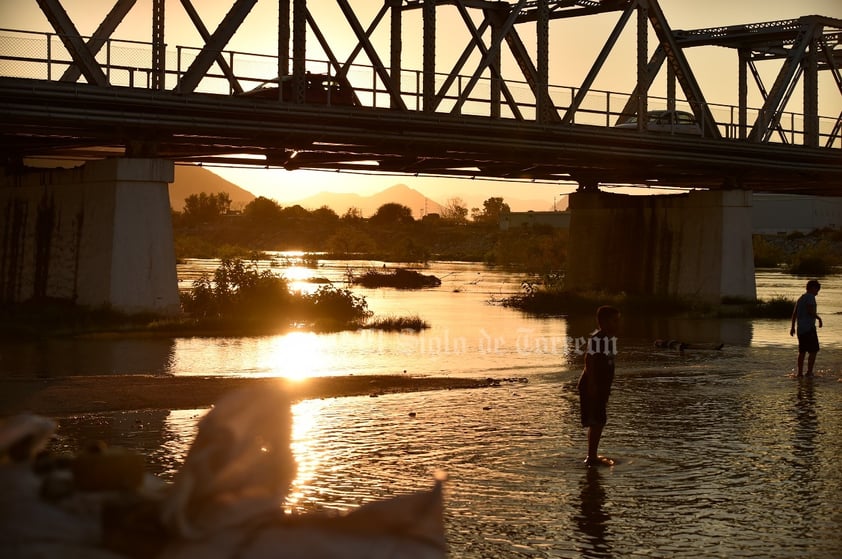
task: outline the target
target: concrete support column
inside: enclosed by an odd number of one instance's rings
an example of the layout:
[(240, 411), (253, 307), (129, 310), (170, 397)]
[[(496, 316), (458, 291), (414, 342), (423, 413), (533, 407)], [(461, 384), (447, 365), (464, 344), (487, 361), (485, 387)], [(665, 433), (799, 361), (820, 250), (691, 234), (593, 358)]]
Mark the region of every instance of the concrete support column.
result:
[(5, 177), (0, 188), (0, 208), (6, 225), (0, 230), (0, 301), (6, 303), (51, 299), (71, 301), (81, 306), (110, 308), (128, 313), (149, 312), (172, 315), (178, 312), (179, 304), (168, 183), (174, 179), (174, 164), (168, 160), (119, 158), (90, 162), (74, 169), (38, 169), (22, 175)]
[(694, 191), (683, 195), (634, 196), (601, 192), (576, 192), (570, 196), (570, 246), (566, 284), (570, 289), (587, 291), (598, 290), (639, 294), (680, 296), (718, 303), (723, 297), (756, 298), (752, 240), (751, 191)]

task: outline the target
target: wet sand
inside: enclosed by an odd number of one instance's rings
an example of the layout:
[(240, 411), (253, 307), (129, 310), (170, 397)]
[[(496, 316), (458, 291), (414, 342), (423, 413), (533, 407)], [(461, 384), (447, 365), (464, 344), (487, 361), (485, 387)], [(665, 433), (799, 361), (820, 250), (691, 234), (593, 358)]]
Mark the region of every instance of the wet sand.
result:
[(274, 378), (237, 378), (190, 376), (175, 377), (136, 375), (92, 376), (43, 379), (0, 379), (0, 416), (24, 413), (54, 416), (88, 413), (150, 409), (190, 409), (210, 406), (225, 393), (244, 387), (283, 383), (293, 401), (309, 399), (367, 395), (376, 396), (380, 394), (437, 390), (479, 388), (499, 384), (500, 380), (468, 378), (418, 377), (407, 375), (357, 375), (337, 377), (320, 377), (296, 381)]

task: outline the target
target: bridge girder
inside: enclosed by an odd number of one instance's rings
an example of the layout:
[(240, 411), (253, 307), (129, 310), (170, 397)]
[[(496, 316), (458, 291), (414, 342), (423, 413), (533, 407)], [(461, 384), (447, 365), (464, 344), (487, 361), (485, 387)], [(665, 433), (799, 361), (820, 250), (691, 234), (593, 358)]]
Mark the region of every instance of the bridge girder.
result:
[[(309, 114), (305, 92), (309, 41), (312, 37), (328, 59), (329, 73), (351, 94), (355, 108), (336, 108), (342, 110), (365, 109), (364, 92), (348, 75), (358, 56), (364, 54), (373, 67), (374, 88), (387, 92), (391, 112), (409, 115), (420, 112), (461, 119), (481, 80), (489, 84), (487, 117), (545, 126), (574, 126), (587, 96), (630, 19), (637, 13), (637, 81), (623, 109), (616, 114), (620, 120), (647, 111), (647, 93), (666, 65), (670, 107), (676, 106), (676, 81), (685, 100), (711, 139), (719, 137), (719, 129), (683, 50), (705, 44), (737, 49), (740, 57), (740, 138), (766, 144), (780, 128), (780, 118), (801, 75), (805, 80), (805, 145), (819, 148), (817, 72), (830, 70), (842, 95), (840, 72), (842, 21), (814, 16), (779, 22), (690, 31), (671, 31), (657, 0), (514, 0), (507, 2), (480, 0), (386, 0), (367, 23), (350, 0), (335, 0), (346, 25), (353, 31), (353, 46), (336, 43), (324, 29), (327, 24), (306, 0), (274, 0), (278, 3), (277, 76), (291, 76), (293, 95), (285, 99), (279, 90), (278, 106), (294, 105)], [(160, 142), (159, 152), (188, 160), (218, 161), (227, 149), (247, 149), (289, 167), (365, 169), (379, 171), (427, 172), (452, 175), (498, 173), (502, 177), (527, 174), (547, 181), (570, 175), (569, 161), (554, 171), (543, 162), (521, 160), (497, 162), (478, 151), (454, 158), (453, 154), (432, 155), (410, 143), (398, 148), (365, 141), (356, 146), (346, 136), (340, 145), (303, 141), (304, 134), (288, 133), (271, 140), (262, 135), (263, 144), (236, 140), (229, 145), (198, 136), (192, 149), (186, 136), (175, 142), (172, 134), (161, 137), (141, 126), (151, 143)], [(154, 0), (152, 90), (170, 89), (186, 97), (197, 94), (204, 79), (223, 78), (236, 98), (247, 89), (222, 53), (259, 0), (231, 0), (231, 9), (211, 34), (191, 0), (180, 1), (204, 43), (188, 68), (174, 73), (165, 62), (163, 0)], [(550, 22), (613, 12), (620, 16), (588, 73), (566, 106), (558, 103), (550, 93)], [(95, 56), (135, 4), (135, 0), (118, 0), (92, 37), (85, 43), (58, 0), (37, 0), (73, 59), (63, 78), (76, 83), (81, 76), (91, 87), (110, 88), (108, 70)], [(63, 145), (74, 153), (89, 153), (98, 141), (106, 153), (133, 140), (138, 128), (130, 126), (88, 134), (72, 127), (49, 134), (34, 125), (16, 151), (23, 156), (41, 151), (56, 153)], [(420, 12), (422, 31), (421, 107), (414, 110), (408, 105), (402, 82), (403, 27), (411, 11)], [(435, 48), (441, 13), (444, 8), (455, 10), (465, 27), (468, 42), (452, 66), (443, 69)], [(530, 115), (507, 83), (514, 78), (502, 63), (503, 45), (532, 95)], [(749, 75), (753, 76), (765, 102), (754, 124), (749, 128), (745, 93)], [(770, 59), (785, 60), (773, 86), (766, 90), (755, 64)], [(390, 27), (387, 53), (372, 39), (386, 21)], [(534, 23), (537, 40), (535, 50), (528, 48), (519, 30)], [(606, 178), (637, 180), (628, 167), (618, 174), (596, 165)], [(831, 146), (842, 135), (842, 113), (827, 141)], [(650, 55), (650, 32), (658, 43)], [(475, 66), (467, 75), (459, 76), (473, 60)], [(590, 173), (591, 162), (580, 169), (581, 174)], [(495, 157), (507, 157), (488, 147)], [(212, 75), (215, 64), (222, 75)]]

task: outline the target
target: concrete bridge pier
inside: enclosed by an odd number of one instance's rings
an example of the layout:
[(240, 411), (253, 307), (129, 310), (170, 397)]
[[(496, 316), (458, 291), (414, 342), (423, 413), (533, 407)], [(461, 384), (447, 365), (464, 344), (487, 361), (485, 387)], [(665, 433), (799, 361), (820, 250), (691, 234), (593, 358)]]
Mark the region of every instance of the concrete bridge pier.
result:
[(686, 297), (718, 303), (723, 297), (756, 298), (751, 223), (751, 192), (741, 190), (697, 191), (676, 195), (635, 196), (589, 190), (572, 193), (569, 200), (570, 220), (570, 244), (566, 285), (572, 290), (622, 292), (637, 294)]
[(88, 307), (106, 307), (128, 313), (149, 312), (171, 316), (179, 311), (179, 302), (168, 186), (174, 179), (174, 163), (166, 159), (115, 158), (89, 162), (71, 169), (26, 169), (23, 173), (6, 175), (0, 184), (0, 301), (6, 303), (46, 300), (62, 300)]

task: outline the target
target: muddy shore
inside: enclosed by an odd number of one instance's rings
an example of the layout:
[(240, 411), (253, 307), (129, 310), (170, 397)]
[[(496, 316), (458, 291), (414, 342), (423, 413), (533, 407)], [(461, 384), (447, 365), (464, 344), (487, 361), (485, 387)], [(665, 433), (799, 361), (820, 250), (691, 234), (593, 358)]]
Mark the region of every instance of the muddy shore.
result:
[(501, 381), (493, 379), (418, 377), (407, 375), (357, 375), (337, 377), (320, 377), (296, 381), (274, 378), (239, 378), (188, 376), (181, 377), (136, 375), (93, 376), (40, 379), (0, 379), (0, 417), (21, 413), (31, 413), (48, 416), (58, 416), (87, 413), (149, 409), (190, 409), (210, 406), (225, 393), (248, 386), (283, 384), (293, 401), (309, 399), (367, 395), (372, 397), (388, 393), (477, 388), (499, 385)]

